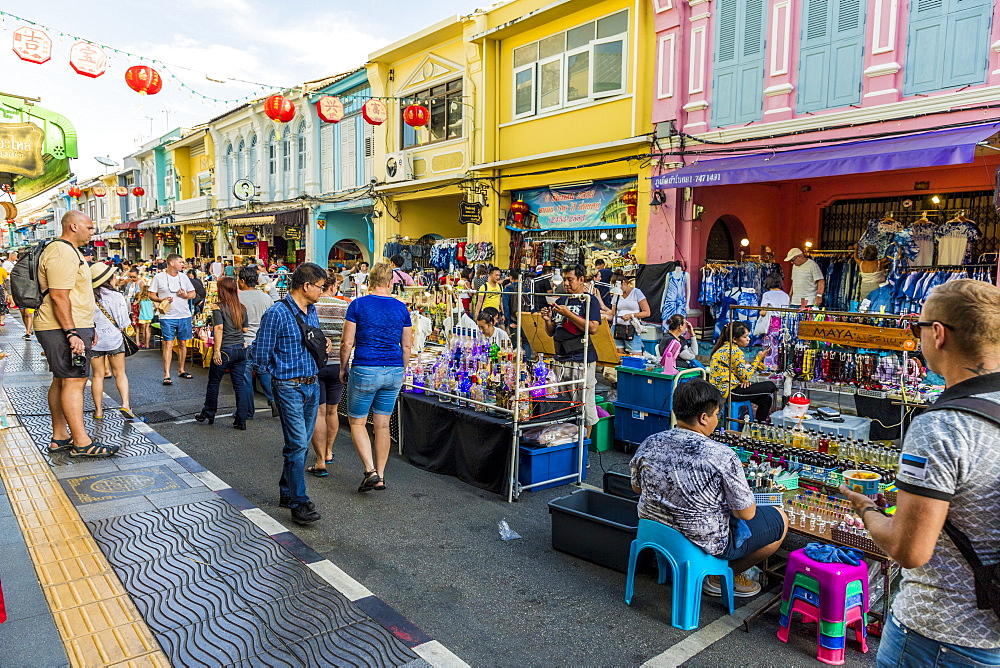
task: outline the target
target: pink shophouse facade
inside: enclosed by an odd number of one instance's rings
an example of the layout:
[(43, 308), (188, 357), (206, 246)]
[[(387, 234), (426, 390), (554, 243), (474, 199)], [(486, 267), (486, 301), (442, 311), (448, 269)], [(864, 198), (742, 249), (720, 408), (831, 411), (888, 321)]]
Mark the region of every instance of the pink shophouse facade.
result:
[(780, 263), (789, 248), (853, 249), (869, 219), (891, 213), (904, 222), (927, 211), (943, 221), (960, 209), (977, 222), (984, 235), (976, 244), (977, 254), (997, 251), (1000, 238), (993, 189), (1000, 153), (996, 133), (1000, 131), (1000, 0), (650, 0), (654, 3), (656, 63), (652, 115), (658, 133), (652, 172), (651, 214), (645, 258), (649, 264), (681, 259), (694, 275), (707, 259), (739, 259), (741, 249), (752, 255), (769, 246)]

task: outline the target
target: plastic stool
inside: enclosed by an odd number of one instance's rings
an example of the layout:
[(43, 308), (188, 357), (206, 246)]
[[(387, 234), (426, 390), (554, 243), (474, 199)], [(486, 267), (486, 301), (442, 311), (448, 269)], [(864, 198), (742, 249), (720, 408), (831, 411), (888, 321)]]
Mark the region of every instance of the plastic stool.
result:
[(863, 612), (867, 612), (869, 599), (868, 584), (868, 565), (863, 561), (856, 566), (839, 563), (827, 563), (815, 561), (807, 556), (803, 548), (790, 553), (785, 573), (782, 600), (791, 599), (797, 575), (804, 573), (814, 579), (819, 585), (819, 600), (822, 619), (835, 622), (843, 621), (848, 595), (848, 585), (860, 579), (862, 586)]
[[(846, 629), (853, 625), (856, 639), (860, 644), (862, 653), (868, 653), (866, 638), (865, 616), (860, 606), (854, 606), (846, 614), (846, 619), (843, 627), (845, 633), (836, 636), (824, 634), (821, 620), (817, 632), (817, 660), (832, 665), (841, 665), (845, 663), (845, 649)], [(792, 613), (799, 612), (802, 616), (803, 623), (812, 623), (818, 621), (819, 610), (801, 600), (795, 600), (788, 616), (782, 616), (777, 636), (782, 641), (787, 643)]]
[(728, 562), (706, 553), (676, 530), (653, 520), (639, 519), (637, 537), (631, 544), (625, 596), (626, 603), (630, 605), (634, 591), (634, 577), (637, 558), (642, 549), (651, 548), (656, 555), (659, 571), (658, 584), (666, 583), (666, 568), (669, 563), (672, 575), (672, 626), (684, 630), (696, 629), (699, 625), (702, 584), (706, 575), (720, 575), (720, 584), (731, 615), (734, 609), (734, 598), (733, 594), (734, 576)]
[(729, 416), (729, 421), (739, 420), (743, 409), (746, 408), (748, 415), (748, 419), (753, 420), (755, 413), (755, 409), (753, 403), (749, 401), (733, 401), (731, 405)]

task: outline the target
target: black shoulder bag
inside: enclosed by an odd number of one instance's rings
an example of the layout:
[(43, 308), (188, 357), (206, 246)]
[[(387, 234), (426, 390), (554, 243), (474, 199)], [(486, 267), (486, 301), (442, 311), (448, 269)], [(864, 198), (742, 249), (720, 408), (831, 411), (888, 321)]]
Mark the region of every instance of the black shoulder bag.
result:
[(303, 345), (312, 357), (316, 363), (318, 368), (321, 369), (327, 364), (327, 340), (321, 328), (310, 325), (306, 323), (301, 313), (290, 305), (286, 299), (282, 299), (281, 303), (285, 305), (293, 315), (300, 330), (302, 338), (301, 340)]
[[(981, 610), (992, 610), (1000, 618), (1000, 563), (989, 565), (983, 565), (966, 534), (959, 530), (949, 519), (944, 524), (945, 531), (966, 560), (973, 572), (977, 606)], [(984, 399), (973, 397), (964, 397), (931, 406), (925, 412), (946, 409), (972, 414), (989, 421), (1000, 428), (1000, 405)]]
[[(613, 338), (622, 341), (630, 341), (634, 338), (635, 330), (632, 325), (628, 323), (614, 325)], [(616, 320), (618, 316), (617, 309), (620, 300), (620, 296), (616, 296), (614, 307), (615, 316)]]

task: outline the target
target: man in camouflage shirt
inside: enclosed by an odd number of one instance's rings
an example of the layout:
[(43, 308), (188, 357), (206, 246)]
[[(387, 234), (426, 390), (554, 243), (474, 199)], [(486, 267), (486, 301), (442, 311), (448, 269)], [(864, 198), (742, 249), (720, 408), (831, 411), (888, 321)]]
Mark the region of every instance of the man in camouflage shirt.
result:
[[(878, 653), (879, 668), (893, 666), (1000, 666), (1000, 618), (991, 610), (977, 610), (972, 568), (943, 529), (946, 518), (968, 537), (984, 566), (1000, 562), (1000, 428), (986, 418), (945, 408), (916, 417), (905, 435), (897, 480), (897, 510), (891, 518), (883, 515), (871, 499), (840, 487), (863, 519), (874, 541), (904, 569), (900, 590), (893, 603)], [(987, 283), (968, 279), (951, 281), (933, 289), (914, 328), (929, 368), (943, 376), (947, 387), (938, 402), (973, 396), (1000, 405), (1000, 289)]]

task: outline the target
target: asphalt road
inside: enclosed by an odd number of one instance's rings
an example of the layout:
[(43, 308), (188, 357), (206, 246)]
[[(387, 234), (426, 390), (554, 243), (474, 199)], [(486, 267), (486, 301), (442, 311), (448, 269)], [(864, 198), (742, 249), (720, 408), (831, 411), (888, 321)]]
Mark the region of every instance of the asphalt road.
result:
[[(213, 427), (189, 421), (202, 405), (208, 370), (189, 364), (194, 380), (179, 379), (174, 366), (172, 387), (161, 386), (162, 369), (158, 351), (143, 351), (128, 360), (133, 409), (160, 432), (439, 641), (473, 666), (637, 666), (664, 653), (697, 666), (815, 666), (815, 637), (809, 626), (795, 624), (789, 644), (777, 641), (778, 609), (764, 613), (749, 633), (720, 627), (730, 620), (719, 601), (704, 597), (699, 632), (684, 632), (670, 626), (670, 588), (657, 586), (652, 570), (639, 574), (632, 606), (624, 605), (625, 575), (552, 550), (547, 501), (574, 491), (572, 485), (523, 495), (516, 504), (451, 478), (418, 470), (394, 453), (389, 461), (386, 492), (356, 493), (363, 472), (345, 427), (334, 444), (335, 459), (326, 478), (307, 477), (309, 493), (324, 519), (309, 528), (291, 524), (287, 510), (277, 507), (282, 443), (280, 427), (258, 394), (257, 405), (263, 408), (244, 433), (231, 429), (231, 419), (219, 418)], [(604, 469), (626, 465), (630, 455), (613, 451), (592, 457), (587, 483), (600, 487)], [(877, 641), (872, 638), (868, 655), (849, 648), (846, 665), (873, 666)], [(500, 540), (496, 523), (504, 518), (523, 539), (506, 542)], [(236, 404), (227, 378), (220, 394), (220, 414)], [(758, 605), (771, 595), (766, 593), (752, 599), (737, 599), (737, 606)], [(117, 398), (113, 383), (105, 391)]]

